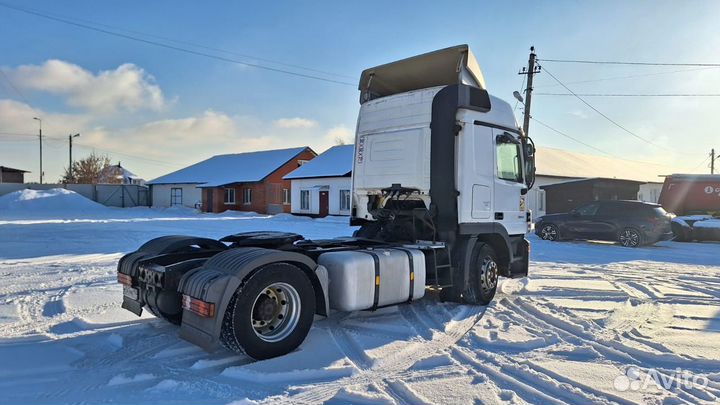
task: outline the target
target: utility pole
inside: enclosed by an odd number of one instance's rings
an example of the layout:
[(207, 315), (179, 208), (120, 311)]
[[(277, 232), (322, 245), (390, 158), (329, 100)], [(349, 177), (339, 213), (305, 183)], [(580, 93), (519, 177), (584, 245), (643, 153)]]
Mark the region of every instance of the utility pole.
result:
[(39, 183), (42, 184), (43, 182), (43, 169), (42, 148), (42, 119), (37, 117), (33, 117), (33, 119), (38, 121), (39, 123), (39, 161), (40, 159), (39, 165), (40, 163)]
[(534, 46), (531, 46), (527, 69), (523, 67), (519, 74), (523, 75), (523, 74), (527, 75), (527, 85), (524, 100), (524, 116), (523, 129), (525, 137), (529, 135), (529, 124), (531, 116), (530, 114), (531, 100), (532, 95), (534, 74), (540, 73), (541, 67), (536, 64), (536, 55)]
[(72, 146), (73, 138), (78, 137), (81, 135), (78, 133), (73, 135), (68, 135), (69, 145), (69, 158), (68, 177), (67, 181), (74, 181), (73, 168), (72, 150)]

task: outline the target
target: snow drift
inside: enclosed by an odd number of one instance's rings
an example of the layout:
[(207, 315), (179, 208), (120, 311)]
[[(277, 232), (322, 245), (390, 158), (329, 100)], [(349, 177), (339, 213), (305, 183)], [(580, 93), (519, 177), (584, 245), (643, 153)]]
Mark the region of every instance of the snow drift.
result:
[(45, 190), (38, 190), (26, 189), (13, 192), (0, 197), (0, 217), (45, 217), (66, 218), (70, 216), (75, 217), (79, 214), (83, 217), (106, 214), (110, 209), (87, 198), (73, 191), (60, 188)]

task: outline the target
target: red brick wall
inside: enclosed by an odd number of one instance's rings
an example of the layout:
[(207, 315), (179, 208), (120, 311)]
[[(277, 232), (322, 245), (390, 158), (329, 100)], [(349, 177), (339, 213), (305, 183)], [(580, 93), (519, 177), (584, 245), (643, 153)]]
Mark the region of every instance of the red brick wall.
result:
[[(316, 155), (312, 150), (307, 149), (269, 175), (263, 182), (255, 183), (240, 183), (227, 187), (235, 189), (235, 204), (224, 204), (224, 188), (216, 188), (204, 189), (203, 194), (203, 206), (206, 212), (222, 212), (226, 210), (248, 211), (252, 211), (260, 213), (267, 213), (268, 204), (276, 204), (281, 205), (284, 213), (290, 213), (290, 204), (282, 205), (282, 190), (284, 188), (290, 190), (291, 184), (289, 180), (283, 180), (282, 177), (299, 167), (299, 160), (312, 160)], [(251, 204), (243, 204), (243, 197), (244, 189), (252, 189), (252, 199)], [(208, 206), (208, 193), (213, 192), (213, 202), (212, 207)]]

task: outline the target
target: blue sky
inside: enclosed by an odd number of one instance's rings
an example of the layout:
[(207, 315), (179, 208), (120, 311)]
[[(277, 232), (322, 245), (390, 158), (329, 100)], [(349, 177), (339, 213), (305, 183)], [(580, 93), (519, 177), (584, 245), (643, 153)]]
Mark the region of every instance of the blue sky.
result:
[[(527, 63), (528, 48), (534, 44), (540, 58), (719, 63), (719, 1), (469, 1), (465, 2), (383, 1), (246, 2), (136, 1), (112, 2), (3, 0), (9, 4), (32, 8), (76, 21), (111, 26), (113, 30), (239, 60), (347, 82), (353, 85), (323, 82), (197, 56), (95, 32), (0, 7), (0, 66), (17, 91), (0, 76), (0, 164), (33, 171), (27, 179), (37, 180), (38, 167), (35, 115), (43, 115), (46, 136), (54, 138), (81, 131), (75, 156), (82, 157), (94, 147), (145, 178), (152, 178), (215, 154), (267, 148), (309, 145), (321, 153), (339, 137), (351, 140), (358, 109), (356, 82), (363, 68), (447, 46), (468, 42), (477, 56), (491, 93), (510, 101), (523, 80), (516, 72)], [(535, 96), (533, 117), (616, 157), (662, 163), (675, 171), (706, 170), (702, 161), (712, 147), (720, 148), (715, 117), (720, 98), (587, 98), (596, 108), (635, 133), (662, 146), (651, 146), (620, 130), (573, 97)], [(647, 67), (563, 64), (546, 62), (542, 65), (578, 93), (720, 93), (720, 69), (657, 66)], [(57, 180), (67, 162), (67, 140), (47, 139), (44, 164), (47, 182)], [(538, 145), (596, 154), (600, 153), (532, 123), (530, 133)], [(536, 92), (565, 92), (547, 74), (539, 74), (536, 80)], [(271, 63), (266, 59), (324, 71), (333, 75)], [(225, 53), (187, 45), (187, 41), (234, 53)]]

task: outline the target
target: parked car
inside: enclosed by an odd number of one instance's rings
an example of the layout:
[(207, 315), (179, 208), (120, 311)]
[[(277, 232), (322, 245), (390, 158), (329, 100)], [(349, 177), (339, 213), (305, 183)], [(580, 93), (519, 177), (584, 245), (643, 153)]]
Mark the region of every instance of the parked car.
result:
[(672, 216), (665, 211), (660, 205), (636, 201), (597, 201), (574, 209), (568, 213), (546, 215), (538, 218), (535, 224), (535, 232), (541, 239), (553, 241), (578, 239), (618, 241), (622, 246), (631, 247), (652, 244), (658, 241), (671, 239), (673, 235), (670, 224)]

